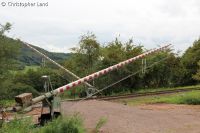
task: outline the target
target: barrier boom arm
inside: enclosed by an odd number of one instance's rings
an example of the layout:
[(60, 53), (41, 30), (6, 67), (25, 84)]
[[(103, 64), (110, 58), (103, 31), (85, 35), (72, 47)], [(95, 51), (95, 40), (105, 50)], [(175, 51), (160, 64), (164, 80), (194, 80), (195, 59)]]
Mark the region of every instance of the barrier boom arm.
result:
[(147, 56), (148, 55), (162, 51), (169, 47), (172, 44), (167, 45), (156, 49), (154, 49), (144, 53), (137, 56), (124, 61), (117, 64), (109, 67), (105, 69), (99, 71), (87, 76), (77, 80), (68, 84), (58, 88), (54, 90), (43, 95), (37, 97), (33, 99), (32, 100), (32, 104), (39, 102), (46, 98), (48, 98), (52, 96), (63, 92), (72, 88), (81, 84), (85, 82), (90, 81), (102, 75), (107, 74), (107, 73), (116, 69), (118, 69), (137, 60), (140, 59), (141, 59)]

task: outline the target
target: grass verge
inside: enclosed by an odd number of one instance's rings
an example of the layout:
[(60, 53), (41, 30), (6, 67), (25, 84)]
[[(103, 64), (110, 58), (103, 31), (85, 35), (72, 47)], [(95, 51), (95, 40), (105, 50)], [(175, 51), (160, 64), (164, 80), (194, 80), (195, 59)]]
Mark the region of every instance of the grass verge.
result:
[(135, 105), (146, 104), (161, 103), (178, 104), (182, 104), (195, 105), (199, 105), (200, 103), (200, 91), (198, 90), (194, 90), (196, 91), (187, 92), (183, 92), (175, 94), (171, 94), (155, 96), (140, 97), (140, 98), (129, 99), (119, 100), (118, 102), (129, 105)]
[(190, 90), (195, 89), (200, 89), (200, 85), (194, 85), (190, 86), (179, 87), (169, 88), (158, 88), (154, 89), (156, 88), (151, 88), (141, 89), (133, 90), (133, 92), (132, 93), (128, 91), (126, 91), (118, 93), (113, 93), (112, 96), (118, 95), (123, 94), (121, 95), (125, 94), (140, 93), (142, 93), (154, 92), (163, 91), (173, 90), (188, 89), (188, 90), (192, 89)]

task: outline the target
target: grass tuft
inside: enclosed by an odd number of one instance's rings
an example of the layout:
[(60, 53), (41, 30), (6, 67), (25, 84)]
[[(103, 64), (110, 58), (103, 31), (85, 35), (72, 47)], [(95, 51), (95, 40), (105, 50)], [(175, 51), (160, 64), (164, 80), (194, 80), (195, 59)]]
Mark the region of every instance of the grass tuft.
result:
[(95, 133), (99, 133), (101, 131), (99, 131), (102, 126), (107, 122), (107, 119), (105, 118), (101, 118), (97, 123), (94, 131)]

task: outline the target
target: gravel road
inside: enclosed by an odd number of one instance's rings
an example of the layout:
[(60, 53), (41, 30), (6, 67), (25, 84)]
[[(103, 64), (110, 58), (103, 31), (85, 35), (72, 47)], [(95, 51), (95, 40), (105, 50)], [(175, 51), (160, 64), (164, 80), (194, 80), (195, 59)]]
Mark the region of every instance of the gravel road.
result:
[(93, 129), (98, 121), (101, 117), (107, 118), (107, 122), (101, 129), (101, 133), (200, 133), (200, 106), (177, 105), (165, 104), (144, 105), (136, 106), (129, 106), (118, 103), (111, 102), (105, 101), (90, 100), (88, 101), (83, 101), (76, 104), (69, 102), (62, 103), (62, 110), (64, 114), (70, 114), (79, 112), (84, 119), (85, 125), (88, 129)]

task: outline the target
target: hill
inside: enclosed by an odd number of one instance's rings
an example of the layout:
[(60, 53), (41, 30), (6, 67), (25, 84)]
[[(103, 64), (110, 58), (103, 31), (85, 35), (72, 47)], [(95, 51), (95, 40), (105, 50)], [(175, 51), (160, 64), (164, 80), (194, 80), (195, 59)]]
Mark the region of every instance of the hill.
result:
[[(39, 55), (34, 51), (27, 47), (25, 44), (21, 43), (20, 46), (20, 54), (18, 59), (20, 62), (21, 63), (25, 65), (31, 66), (32, 65), (40, 65), (42, 60), (42, 57)], [(35, 48), (39, 51), (46, 55), (50, 58), (54, 60), (55, 61), (59, 62), (64, 60), (68, 58), (71, 55), (68, 53), (62, 53), (50, 52), (46, 50), (36, 46), (30, 45)]]

